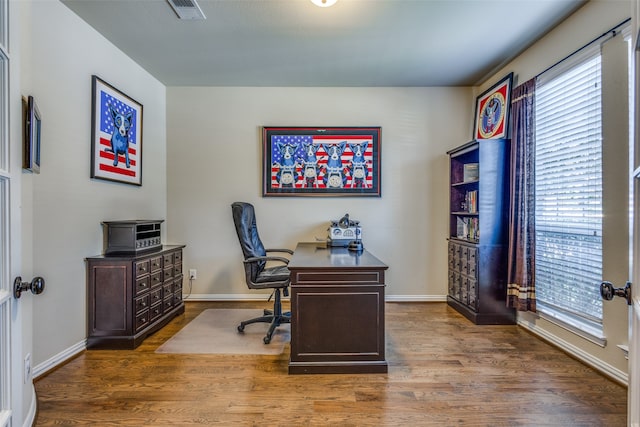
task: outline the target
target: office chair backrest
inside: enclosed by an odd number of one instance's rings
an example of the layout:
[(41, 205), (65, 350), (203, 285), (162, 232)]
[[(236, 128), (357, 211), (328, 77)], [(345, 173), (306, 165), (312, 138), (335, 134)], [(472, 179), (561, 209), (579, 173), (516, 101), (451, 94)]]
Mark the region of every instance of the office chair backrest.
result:
[[(266, 256), (265, 248), (259, 236), (256, 221), (255, 213), (253, 205), (243, 202), (233, 202), (232, 207), (233, 217), (236, 230), (243, 253), (245, 259), (257, 256)], [(255, 279), (258, 273), (264, 269), (265, 261), (258, 261), (257, 263), (245, 264), (245, 268), (251, 267), (251, 279)], [(249, 269), (246, 273), (249, 274)]]

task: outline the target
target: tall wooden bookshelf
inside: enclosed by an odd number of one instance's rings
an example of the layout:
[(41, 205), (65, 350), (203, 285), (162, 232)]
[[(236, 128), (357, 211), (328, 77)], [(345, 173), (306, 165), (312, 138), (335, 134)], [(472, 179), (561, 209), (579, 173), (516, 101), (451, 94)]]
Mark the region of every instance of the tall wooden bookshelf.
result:
[(508, 231), (509, 215), (509, 185), (510, 141), (502, 139), (469, 142), (448, 152), (450, 163), (450, 225), (448, 243), (448, 304), (476, 324), (515, 324), (515, 310), (506, 307)]

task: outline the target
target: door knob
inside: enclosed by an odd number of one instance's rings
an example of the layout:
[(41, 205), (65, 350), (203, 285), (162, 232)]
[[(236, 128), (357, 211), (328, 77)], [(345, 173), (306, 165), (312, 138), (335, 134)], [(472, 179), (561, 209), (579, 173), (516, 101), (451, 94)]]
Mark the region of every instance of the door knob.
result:
[(15, 298), (20, 298), (23, 291), (29, 290), (36, 295), (41, 294), (44, 290), (45, 286), (45, 282), (43, 278), (38, 276), (33, 279), (32, 282), (22, 282), (22, 279), (19, 275), (14, 282), (14, 294), (13, 292)]
[(624, 288), (615, 288), (611, 282), (603, 281), (600, 286), (600, 292), (603, 299), (610, 301), (616, 296), (623, 297), (627, 300), (627, 304), (630, 305), (632, 304), (631, 297), (631, 282), (627, 282)]

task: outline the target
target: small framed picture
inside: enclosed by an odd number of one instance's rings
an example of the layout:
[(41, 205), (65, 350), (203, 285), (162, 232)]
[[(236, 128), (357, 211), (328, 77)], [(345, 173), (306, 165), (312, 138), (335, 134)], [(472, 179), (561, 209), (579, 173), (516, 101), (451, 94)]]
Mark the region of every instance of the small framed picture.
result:
[(490, 139), (502, 139), (508, 137), (509, 127), (509, 117), (511, 98), (511, 90), (513, 79), (513, 73), (510, 73), (493, 86), (479, 96), (476, 101), (474, 131), (473, 139), (477, 140)]
[(40, 111), (33, 96), (29, 96), (23, 99), (24, 138), (23, 161), (23, 169), (36, 174), (40, 174), (41, 152), (41, 123), (42, 121)]
[(381, 197), (380, 141), (381, 127), (264, 127), (262, 133), (263, 155), (263, 196), (358, 196)]
[(139, 103), (114, 87), (94, 75), (92, 79), (92, 139), (91, 178), (95, 178), (142, 186), (142, 132), (143, 106)]

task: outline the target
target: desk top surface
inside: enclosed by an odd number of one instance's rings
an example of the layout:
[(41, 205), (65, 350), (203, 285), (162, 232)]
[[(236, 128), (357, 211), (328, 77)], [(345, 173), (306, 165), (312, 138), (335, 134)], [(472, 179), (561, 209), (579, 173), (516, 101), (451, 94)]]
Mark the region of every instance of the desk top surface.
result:
[(351, 251), (346, 248), (338, 247), (326, 247), (324, 243), (308, 242), (299, 242), (288, 265), (288, 269), (325, 268), (366, 268), (387, 269), (389, 267), (365, 249), (360, 252)]

